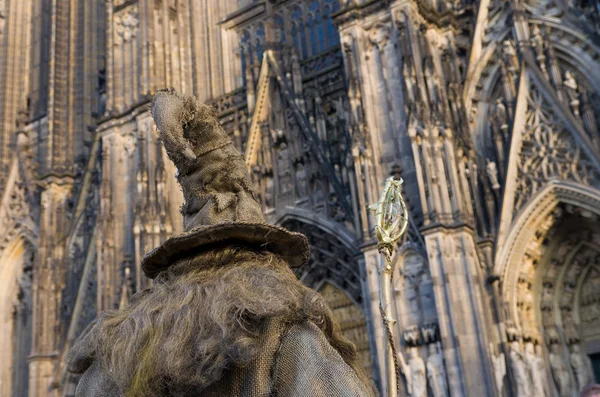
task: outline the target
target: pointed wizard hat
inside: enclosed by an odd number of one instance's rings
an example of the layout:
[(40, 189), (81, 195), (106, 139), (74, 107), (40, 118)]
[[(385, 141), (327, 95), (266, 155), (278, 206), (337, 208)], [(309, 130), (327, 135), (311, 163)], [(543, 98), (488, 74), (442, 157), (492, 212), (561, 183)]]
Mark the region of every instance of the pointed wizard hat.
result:
[(234, 147), (226, 132), (221, 127), (212, 108), (199, 102), (193, 97), (179, 95), (172, 88), (157, 92), (152, 101), (152, 115), (160, 132), (160, 136), (168, 155), (178, 169), (177, 179), (182, 188), (185, 202), (181, 209), (183, 219), (184, 233), (169, 239), (145, 256), (141, 263), (145, 275), (152, 278), (179, 260), (191, 257), (200, 252), (232, 244), (268, 250), (285, 258), (291, 267), (298, 267), (307, 262), (309, 257), (309, 247), (307, 239), (303, 234), (291, 232), (283, 228), (267, 224), (252, 188), (244, 158)]

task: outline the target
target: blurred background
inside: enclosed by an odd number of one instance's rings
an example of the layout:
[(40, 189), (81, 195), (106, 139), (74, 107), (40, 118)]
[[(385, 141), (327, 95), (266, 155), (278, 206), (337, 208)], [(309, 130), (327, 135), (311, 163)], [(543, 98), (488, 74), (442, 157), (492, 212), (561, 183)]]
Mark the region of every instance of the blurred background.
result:
[(80, 333), (100, 312), (125, 305), (132, 294), (151, 285), (141, 272), (140, 258), (167, 238), (181, 232), (181, 193), (149, 112), (149, 100), (155, 91), (169, 86), (213, 105), (236, 146), (246, 155), (248, 167), (268, 221), (307, 234), (313, 251), (309, 265), (297, 271), (298, 278), (324, 295), (365, 366), (382, 391), (386, 388), (385, 335), (379, 311), (378, 268), (381, 264), (368, 205), (377, 201), (387, 177), (402, 178), (411, 223), (395, 254), (394, 305), (399, 349), (409, 362), (400, 386), (413, 385), (412, 396), (577, 396), (582, 388), (600, 378), (600, 149), (597, 114), (600, 107), (600, 2), (589, 0), (266, 0), (0, 0), (0, 397), (73, 396), (77, 379), (66, 372), (63, 356)]

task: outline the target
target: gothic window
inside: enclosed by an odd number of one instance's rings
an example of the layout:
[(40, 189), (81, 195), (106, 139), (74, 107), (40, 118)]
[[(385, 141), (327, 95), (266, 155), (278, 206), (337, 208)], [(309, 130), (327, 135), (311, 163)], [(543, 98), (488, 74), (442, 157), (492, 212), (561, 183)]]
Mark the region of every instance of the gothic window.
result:
[(248, 31), (244, 31), (241, 36), (240, 48), (241, 66), (241, 71), (244, 87), (246, 84), (246, 76), (247, 68), (251, 65), (252, 61), (252, 49), (250, 43), (251, 37), (250, 39), (250, 34)]
[(300, 7), (295, 7), (291, 13), (292, 23), (292, 34), (294, 43), (296, 48), (300, 54), (302, 59), (308, 57), (308, 52), (306, 40), (306, 34), (303, 21), (302, 10)]
[(327, 38), (327, 47), (333, 47), (339, 45), (340, 41), (338, 32), (333, 22), (331, 14), (337, 12), (339, 9), (339, 0), (325, 0), (325, 27)]
[(318, 0), (315, 0), (310, 3), (309, 8), (309, 25), (311, 45), (311, 55), (316, 55), (319, 53), (319, 49), (321, 42), (321, 34), (324, 40), (323, 21), (321, 15), (320, 8)]
[(276, 28), (279, 32), (279, 38), (282, 44), (286, 42), (286, 36), (284, 26), (284, 21), (282, 16), (278, 14), (274, 16), (275, 26)]
[(264, 23), (263, 25), (262, 23), (258, 25), (256, 32), (256, 48), (257, 58), (258, 62), (261, 62), (263, 57), (264, 51), (265, 32), (264, 27)]
[[(309, 0), (302, 4), (294, 4), (277, 11), (273, 17), (274, 40), (282, 44), (287, 44), (294, 47), (301, 60), (320, 55), (333, 48), (339, 46), (340, 38), (331, 16), (340, 9), (340, 0)], [(265, 42), (265, 20), (259, 20), (249, 27), (242, 28), (239, 32), (240, 42), (241, 71), (244, 76), (247, 68), (262, 60)], [(324, 57), (322, 65), (329, 60)]]

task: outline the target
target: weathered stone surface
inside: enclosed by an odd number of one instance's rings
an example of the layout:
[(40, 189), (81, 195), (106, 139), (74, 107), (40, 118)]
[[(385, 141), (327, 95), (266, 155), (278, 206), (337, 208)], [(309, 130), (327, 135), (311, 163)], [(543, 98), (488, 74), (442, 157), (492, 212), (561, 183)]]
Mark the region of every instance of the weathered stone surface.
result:
[(100, 312), (126, 305), (131, 295), (151, 285), (140, 269), (140, 258), (167, 238), (181, 232), (181, 195), (151, 117), (147, 102), (155, 91), (169, 86), (212, 103), (236, 147), (245, 153), (253, 184), (268, 221), (307, 234), (313, 249), (310, 264), (296, 274), (308, 285), (322, 292), (381, 389), (385, 391), (385, 334), (379, 311), (378, 268), (383, 264), (374, 242), (372, 214), (366, 208), (377, 200), (387, 176), (401, 177), (411, 217), (409, 229), (394, 258), (394, 305), (399, 352), (412, 359), (412, 369), (406, 367), (401, 389), (423, 396), (572, 395), (592, 380), (591, 354), (600, 353), (600, 132), (600, 13), (590, 1), (534, 1), (334, 0), (240, 1), (186, 0), (0, 1), (0, 350), (0, 396), (73, 396), (77, 379), (66, 372), (62, 358), (74, 340)]

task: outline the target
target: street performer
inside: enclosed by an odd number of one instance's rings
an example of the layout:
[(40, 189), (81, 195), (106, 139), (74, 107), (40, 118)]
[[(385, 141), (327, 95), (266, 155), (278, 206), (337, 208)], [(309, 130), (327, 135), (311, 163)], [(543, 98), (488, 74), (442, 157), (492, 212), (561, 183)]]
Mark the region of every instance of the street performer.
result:
[(142, 260), (143, 272), (154, 281), (151, 287), (134, 295), (124, 309), (106, 313), (88, 327), (72, 348), (68, 358), (70, 372), (82, 375), (75, 396), (131, 397), (196, 396), (362, 397), (375, 395), (374, 386), (361, 368), (354, 346), (343, 336), (338, 324), (321, 296), (298, 281), (291, 269), (305, 264), (309, 258), (309, 245), (304, 235), (267, 224), (253, 191), (243, 156), (236, 150), (210, 107), (200, 103), (193, 97), (181, 96), (173, 90), (162, 90), (152, 100), (152, 113), (166, 151), (178, 170), (177, 178), (182, 188), (185, 202), (181, 210), (184, 220), (184, 233), (167, 240)]

